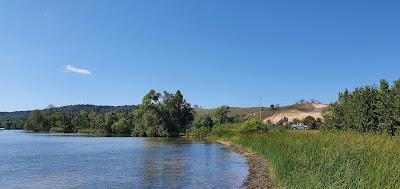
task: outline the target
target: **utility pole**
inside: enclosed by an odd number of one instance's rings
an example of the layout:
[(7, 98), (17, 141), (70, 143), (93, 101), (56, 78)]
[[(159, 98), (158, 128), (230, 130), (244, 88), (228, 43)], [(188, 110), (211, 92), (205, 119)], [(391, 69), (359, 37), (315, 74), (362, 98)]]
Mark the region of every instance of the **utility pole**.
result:
[(259, 114), (260, 118), (260, 121), (262, 121), (262, 98), (260, 98), (259, 106), (259, 110), (260, 116)]

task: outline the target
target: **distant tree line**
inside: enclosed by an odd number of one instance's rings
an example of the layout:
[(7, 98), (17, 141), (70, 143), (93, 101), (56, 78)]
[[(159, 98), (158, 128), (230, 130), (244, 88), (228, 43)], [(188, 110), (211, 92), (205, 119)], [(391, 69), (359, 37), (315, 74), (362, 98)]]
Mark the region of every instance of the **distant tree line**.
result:
[(0, 128), (4, 128), (10, 130), (14, 130), (23, 129), (23, 127), (25, 123), (26, 119), (16, 118), (2, 118), (4, 119), (0, 119)]
[(22, 129), (34, 132), (84, 133), (108, 136), (117, 135), (130, 136), (153, 137), (175, 136), (184, 134), (188, 136), (207, 136), (215, 126), (233, 123), (239, 123), (245, 119), (240, 115), (231, 113), (229, 106), (221, 106), (213, 110), (212, 114), (206, 115), (195, 114), (191, 104), (187, 102), (182, 94), (179, 90), (174, 93), (163, 92), (162, 94), (151, 89), (143, 98), (141, 104), (134, 106), (120, 106), (116, 107), (110, 106), (78, 105), (74, 105), (57, 108), (53, 105), (49, 105), (46, 109), (21, 112), (7, 112), (1, 113), (0, 122), (0, 126), (7, 129)]
[(87, 111), (82, 110), (70, 111), (62, 111), (58, 109), (53, 108), (49, 108), (44, 110), (35, 110), (31, 112), (31, 116), (27, 119), (24, 125), (24, 129), (29, 131), (38, 132), (53, 132), (74, 133), (78, 132), (83, 133), (104, 134), (106, 135), (114, 133), (112, 132), (118, 133), (117, 129), (112, 129), (115, 122), (119, 121), (118, 120), (129, 116), (129, 112), (120, 112), (116, 111), (108, 112), (97, 112), (93, 110)]
[(30, 114), (30, 111), (19, 111), (15, 112), (0, 112), (0, 128), (3, 128), (11, 130), (18, 129), (22, 129), (24, 125)]
[[(131, 105), (119, 106), (107, 106), (85, 105), (72, 105), (61, 107), (56, 107), (53, 105), (49, 105), (43, 112), (48, 110), (52, 110), (49, 112), (62, 112), (75, 115), (84, 112), (90, 112), (97, 115), (100, 114), (104, 114), (109, 112), (120, 113), (125, 113), (130, 112), (136, 107)], [(0, 127), (8, 129), (23, 129), (28, 119), (32, 114), (33, 111), (18, 111), (14, 112), (0, 112)]]
[(58, 109), (51, 107), (44, 110), (38, 110), (32, 111), (30, 117), (24, 122), (24, 129), (29, 131), (40, 132), (88, 133), (104, 135), (121, 135), (144, 136), (175, 136), (185, 132), (185, 131), (191, 124), (193, 120), (193, 111), (190, 105), (184, 98), (179, 90), (174, 94), (166, 92), (160, 94), (152, 90), (144, 96), (141, 104), (137, 106), (130, 106), (129, 109), (116, 109), (110, 108), (107, 110), (103, 109), (96, 109), (92, 107), (88, 109), (72, 108), (68, 108)]
[(354, 91), (350, 92), (347, 90), (339, 94), (338, 100), (323, 111), (324, 122), (323, 127), (324, 129), (335, 130), (351, 130), (363, 132), (367, 132), (386, 133), (394, 136), (400, 124), (400, 80), (395, 81), (391, 87), (386, 80), (381, 80), (379, 87), (373, 86), (358, 87)]
[(314, 99), (307, 100), (303, 99), (301, 99), (297, 101), (296, 104), (311, 104), (309, 103), (314, 104), (322, 104), (322, 102), (318, 100)]

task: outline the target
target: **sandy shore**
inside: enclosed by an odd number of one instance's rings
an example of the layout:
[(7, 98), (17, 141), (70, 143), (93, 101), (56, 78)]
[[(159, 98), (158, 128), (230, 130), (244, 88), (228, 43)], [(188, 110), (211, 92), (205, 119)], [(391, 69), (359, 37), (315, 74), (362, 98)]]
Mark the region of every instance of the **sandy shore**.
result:
[(248, 189), (261, 188), (266, 189), (271, 188), (275, 188), (272, 181), (269, 170), (268, 162), (261, 156), (250, 152), (244, 148), (240, 146), (227, 141), (216, 140), (220, 143), (229, 146), (236, 152), (242, 155), (247, 159), (249, 168), (249, 175), (247, 179), (244, 184)]

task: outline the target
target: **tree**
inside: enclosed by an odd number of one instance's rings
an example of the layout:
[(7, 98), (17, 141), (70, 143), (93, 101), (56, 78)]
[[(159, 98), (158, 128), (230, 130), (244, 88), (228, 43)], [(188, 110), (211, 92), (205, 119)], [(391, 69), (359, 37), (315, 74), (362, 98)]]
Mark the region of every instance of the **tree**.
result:
[(105, 123), (111, 127), (118, 119), (115, 113), (114, 112), (110, 112), (106, 114), (105, 117)]
[(385, 80), (381, 80), (380, 83), (380, 87), (378, 95), (377, 111), (378, 115), (378, 124), (379, 130), (383, 131), (389, 134), (394, 135), (394, 133), (395, 129), (393, 124), (394, 122), (393, 116), (392, 114), (394, 110), (393, 109), (392, 97), (390, 91), (388, 82)]
[(307, 101), (303, 99), (301, 99), (296, 103), (299, 104), (303, 104), (307, 103)]
[(87, 114), (85, 113), (79, 113), (79, 114), (74, 116), (72, 120), (72, 124), (74, 125), (74, 129), (77, 130), (82, 129), (89, 128), (89, 120), (88, 122)]
[(397, 129), (400, 125), (400, 80), (396, 80), (398, 81), (395, 81), (391, 91), (392, 95), (391, 95), (393, 99), (393, 124)]
[(386, 133), (391, 135), (395, 134), (400, 119), (399, 115), (400, 99), (399, 95), (400, 89), (400, 81), (395, 81), (393, 86), (391, 88), (386, 80), (381, 80), (379, 87), (372, 86), (358, 87), (352, 92), (346, 90), (342, 93), (340, 93), (337, 101), (329, 106), (322, 114), (324, 118), (324, 122), (321, 128), (326, 129), (351, 130), (363, 132), (375, 132)]
[(186, 102), (186, 101), (180, 91), (176, 91), (175, 95), (170, 93), (164, 92), (163, 100), (163, 104), (167, 113), (169, 114), (169, 119), (167, 122), (167, 128), (169, 133), (175, 133), (177, 134), (185, 132), (187, 126), (192, 122), (194, 118), (193, 113), (193, 109), (192, 109), (190, 104)]
[(212, 116), (206, 115), (204, 116), (195, 116), (195, 118), (193, 122), (193, 127), (202, 128), (200, 127), (208, 128), (212, 128), (214, 125), (213, 121), (211, 117)]
[(62, 112), (56, 112), (50, 116), (51, 120), (51, 127), (53, 131), (62, 132), (68, 132), (66, 133), (74, 132), (74, 129), (73, 129), (70, 116), (66, 113)]
[(36, 110), (32, 111), (31, 115), (29, 118), (25, 127), (26, 130), (35, 131), (35, 132), (44, 131), (49, 131), (50, 129), (50, 125), (49, 121), (40, 110)]
[(315, 124), (316, 121), (314, 117), (310, 116), (308, 116), (304, 118), (302, 122), (304, 122), (302, 123), (308, 126), (311, 126)]
[[(162, 96), (154, 90), (150, 90), (148, 94), (146, 94), (142, 101), (142, 104), (136, 109), (132, 113), (133, 126), (132, 135), (137, 136), (175, 136), (185, 132), (188, 127), (193, 121), (193, 110), (190, 104), (185, 100), (179, 89), (175, 94), (164, 92)], [(158, 100), (162, 97), (162, 101)]]
[(221, 125), (229, 122), (229, 116), (228, 116), (230, 112), (230, 107), (229, 107), (225, 105), (224, 105), (222, 106), (221, 106), (217, 108), (213, 111), (213, 114), (216, 120), (216, 124)]
[(319, 128), (322, 123), (322, 122), (321, 118), (319, 118), (315, 119), (315, 118), (311, 116), (308, 116), (302, 120), (303, 124), (308, 125), (306, 126), (310, 126), (310, 129), (319, 129)]
[(145, 107), (154, 105), (154, 104), (158, 103), (158, 101), (161, 96), (161, 94), (156, 92), (155, 90), (151, 90), (143, 97), (142, 102), (142, 106), (146, 106)]
[(51, 104), (50, 103), (47, 107), (47, 109), (50, 109), (55, 108), (55, 105)]
[(112, 127), (112, 132), (116, 134), (130, 134), (131, 132), (131, 127), (129, 123), (125, 118), (122, 118), (117, 121), (118, 122), (113, 123), (111, 129)]

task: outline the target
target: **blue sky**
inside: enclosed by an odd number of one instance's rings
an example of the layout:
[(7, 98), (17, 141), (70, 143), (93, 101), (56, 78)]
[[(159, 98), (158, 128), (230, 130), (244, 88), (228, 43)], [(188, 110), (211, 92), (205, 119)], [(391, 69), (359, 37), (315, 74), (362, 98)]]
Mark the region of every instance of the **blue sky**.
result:
[(352, 89), (357, 86), (377, 83), (382, 78), (392, 81), (400, 78), (400, 7), (400, 1), (336, 0), (321, 1), (251, 0), (247, 1), (223, 0), (196, 0), (91, 1), (65, 0), (51, 1), (0, 0), (0, 111), (10, 111), (43, 108), (50, 104), (58, 106), (73, 104), (122, 105), (139, 103), (143, 95), (150, 89), (173, 91), (179, 88), (191, 103), (211, 108), (224, 104), (235, 106), (257, 106), (259, 97), (263, 97), (263, 104), (291, 104), (302, 98), (307, 99), (314, 98), (327, 103), (335, 100), (338, 93), (346, 88)]

